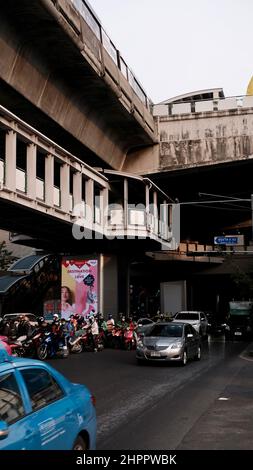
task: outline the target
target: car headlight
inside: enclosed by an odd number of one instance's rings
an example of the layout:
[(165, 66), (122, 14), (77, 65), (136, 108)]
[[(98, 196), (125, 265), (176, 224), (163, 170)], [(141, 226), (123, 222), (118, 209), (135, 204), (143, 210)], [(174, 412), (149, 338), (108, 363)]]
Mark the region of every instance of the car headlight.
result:
[(182, 347), (182, 343), (180, 342), (176, 342), (178, 343), (174, 343), (171, 345), (171, 349), (178, 349)]

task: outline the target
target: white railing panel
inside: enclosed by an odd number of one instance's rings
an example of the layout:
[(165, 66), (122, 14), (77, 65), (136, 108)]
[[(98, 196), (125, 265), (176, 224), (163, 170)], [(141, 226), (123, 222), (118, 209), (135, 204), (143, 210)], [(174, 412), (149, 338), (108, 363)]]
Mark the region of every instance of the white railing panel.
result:
[(128, 211), (129, 217), (129, 223), (130, 225), (134, 225), (145, 226), (145, 210), (143, 210), (129, 209), (129, 213)]
[(2, 183), (3, 185), (4, 181), (4, 166), (5, 164), (3, 160), (0, 160), (0, 183)]
[(227, 110), (231, 109), (238, 108), (237, 99), (235, 98), (226, 98), (218, 101), (218, 110)]
[(123, 208), (121, 209), (111, 209), (109, 213), (109, 219), (108, 217), (109, 225), (111, 225), (124, 226), (124, 213)]
[(98, 224), (102, 223), (101, 222), (101, 211), (99, 207), (95, 206), (94, 209), (94, 222)]
[(253, 107), (253, 96), (245, 96), (243, 99), (243, 107)]
[(54, 187), (54, 205), (58, 207), (60, 207), (60, 189), (56, 187)]
[(26, 172), (23, 170), (17, 168), (16, 171), (16, 189), (23, 192), (26, 192)]
[(200, 112), (213, 111), (214, 109), (213, 99), (212, 101), (207, 100), (209, 101), (201, 101), (195, 102), (195, 112)]
[(153, 108), (153, 116), (167, 116), (168, 114), (168, 105), (165, 105), (162, 104), (158, 105), (154, 105)]
[(172, 114), (178, 114), (191, 113), (191, 103), (179, 103), (177, 104), (173, 104), (172, 107)]
[(85, 218), (86, 216), (86, 208), (85, 201), (82, 201), (78, 204), (74, 204), (73, 211), (72, 211), (74, 216), (82, 218)]
[(44, 200), (45, 198), (45, 185), (44, 181), (38, 178), (36, 178), (36, 197), (41, 200)]
[(70, 194), (69, 197), (69, 209), (71, 213), (73, 211), (74, 203), (74, 199), (72, 194)]

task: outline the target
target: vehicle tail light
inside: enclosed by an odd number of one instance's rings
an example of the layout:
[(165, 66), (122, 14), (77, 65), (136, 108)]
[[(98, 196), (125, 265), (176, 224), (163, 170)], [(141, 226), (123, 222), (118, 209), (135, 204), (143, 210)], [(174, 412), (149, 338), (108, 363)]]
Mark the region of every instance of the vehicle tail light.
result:
[(96, 399), (94, 395), (91, 395), (91, 401), (94, 407), (96, 406)]

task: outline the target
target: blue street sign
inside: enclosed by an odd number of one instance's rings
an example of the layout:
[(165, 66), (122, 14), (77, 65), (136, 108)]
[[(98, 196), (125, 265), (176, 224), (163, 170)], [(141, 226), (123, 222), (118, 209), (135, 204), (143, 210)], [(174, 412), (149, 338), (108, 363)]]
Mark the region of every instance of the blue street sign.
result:
[(221, 245), (237, 245), (238, 243), (238, 237), (234, 236), (236, 237), (222, 236), (224, 237), (218, 236), (216, 237), (214, 237), (214, 244)]

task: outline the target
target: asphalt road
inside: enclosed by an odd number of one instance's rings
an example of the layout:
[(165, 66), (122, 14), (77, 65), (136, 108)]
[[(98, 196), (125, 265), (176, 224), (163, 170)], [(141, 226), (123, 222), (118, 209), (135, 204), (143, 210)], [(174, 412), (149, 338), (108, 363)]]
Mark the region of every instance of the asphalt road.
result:
[[(248, 407), (253, 401), (253, 387), (252, 378), (253, 362), (241, 354), (249, 345), (243, 342), (225, 342), (221, 337), (204, 343), (201, 362), (190, 361), (185, 367), (173, 364), (160, 364), (137, 366), (134, 352), (107, 349), (100, 353), (83, 353), (79, 355), (72, 355), (67, 359), (56, 359), (49, 362), (72, 381), (86, 384), (97, 399), (97, 416), (98, 420), (97, 449), (102, 450), (171, 449), (213, 449), (248, 448), (252, 440), (251, 424), (247, 423), (241, 440), (237, 429), (240, 425), (241, 413), (238, 418), (239, 410), (231, 396), (237, 397), (248, 393)], [(229, 422), (229, 408), (233, 416), (233, 423)], [(247, 409), (246, 414), (253, 413), (253, 409)], [(227, 439), (224, 445), (223, 434)]]

